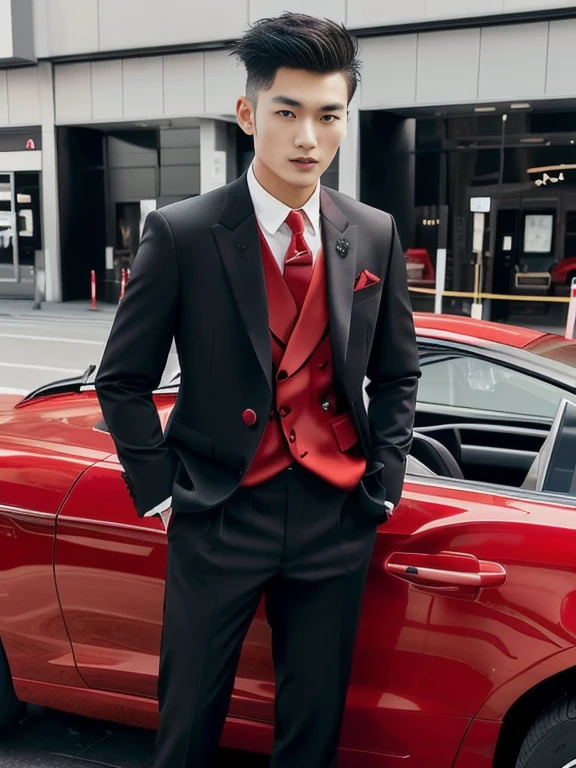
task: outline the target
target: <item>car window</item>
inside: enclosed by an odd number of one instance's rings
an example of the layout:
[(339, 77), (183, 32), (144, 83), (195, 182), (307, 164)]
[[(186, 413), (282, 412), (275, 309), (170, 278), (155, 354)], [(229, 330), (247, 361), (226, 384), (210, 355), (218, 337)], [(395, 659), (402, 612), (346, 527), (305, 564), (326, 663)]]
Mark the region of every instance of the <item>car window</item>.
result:
[(466, 355), (432, 354), (423, 356), (421, 360), (422, 376), (419, 387), (418, 402), (465, 408), (489, 410), (504, 413), (554, 418), (559, 402), (567, 394), (562, 388), (493, 362)]

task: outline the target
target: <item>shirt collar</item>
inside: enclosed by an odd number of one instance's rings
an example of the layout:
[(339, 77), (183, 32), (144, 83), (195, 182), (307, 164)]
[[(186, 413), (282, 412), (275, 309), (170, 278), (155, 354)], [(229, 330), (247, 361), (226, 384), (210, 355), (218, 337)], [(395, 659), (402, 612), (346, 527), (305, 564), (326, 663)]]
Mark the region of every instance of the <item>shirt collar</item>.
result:
[[(275, 234), (284, 222), (292, 209), (267, 192), (257, 180), (251, 164), (247, 174), (247, 181), (255, 213), (261, 226), (270, 234)], [(318, 183), (316, 189), (305, 205), (300, 209), (305, 213), (315, 235), (319, 233), (320, 217), (320, 184)]]

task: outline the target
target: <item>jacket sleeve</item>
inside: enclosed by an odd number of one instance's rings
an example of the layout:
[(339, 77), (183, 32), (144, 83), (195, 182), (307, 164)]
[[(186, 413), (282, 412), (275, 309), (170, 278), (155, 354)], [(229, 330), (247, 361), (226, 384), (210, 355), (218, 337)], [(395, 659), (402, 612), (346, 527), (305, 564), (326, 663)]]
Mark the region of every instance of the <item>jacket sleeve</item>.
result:
[(175, 244), (170, 226), (161, 211), (148, 214), (143, 236), (122, 301), (118, 309), (95, 381), (96, 390), (104, 418), (116, 446), (118, 457), (126, 472), (124, 477), (140, 516), (170, 496), (176, 468), (176, 458), (164, 441), (160, 419), (151, 395), (160, 383), (173, 340), (178, 297), (178, 273)]
[(404, 254), (392, 219), (391, 247), (372, 349), (367, 369), (367, 376), (370, 381), (366, 391), (369, 397), (368, 416), (375, 459), (384, 464), (380, 479), (387, 492), (387, 498), (395, 505), (400, 501), (405, 471), (405, 460), (411, 446), (418, 382), (420, 375), (419, 358), (408, 288)]

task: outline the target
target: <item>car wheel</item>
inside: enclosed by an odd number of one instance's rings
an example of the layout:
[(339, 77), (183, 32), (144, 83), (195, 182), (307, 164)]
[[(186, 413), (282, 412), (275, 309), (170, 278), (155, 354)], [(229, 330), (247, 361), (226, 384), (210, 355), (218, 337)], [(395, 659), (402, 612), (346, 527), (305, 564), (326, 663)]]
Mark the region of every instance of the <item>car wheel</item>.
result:
[(558, 703), (541, 715), (531, 728), (524, 741), (515, 768), (576, 768), (576, 699), (566, 698)]
[(8, 664), (2, 648), (0, 646), (0, 730), (4, 729), (13, 723), (20, 709), (21, 704), (16, 697)]

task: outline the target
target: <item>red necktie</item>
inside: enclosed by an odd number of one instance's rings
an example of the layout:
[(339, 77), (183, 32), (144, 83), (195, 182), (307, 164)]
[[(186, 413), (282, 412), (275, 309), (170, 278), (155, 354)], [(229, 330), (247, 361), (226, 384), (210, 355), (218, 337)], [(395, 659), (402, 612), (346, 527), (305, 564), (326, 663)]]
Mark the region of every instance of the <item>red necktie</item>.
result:
[(292, 238), (284, 259), (284, 278), (295, 300), (299, 312), (300, 311), (307, 293), (312, 276), (313, 266), (312, 254), (304, 237), (305, 222), (301, 211), (292, 210), (286, 218), (286, 222), (292, 231)]

